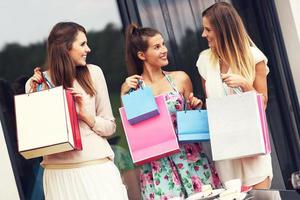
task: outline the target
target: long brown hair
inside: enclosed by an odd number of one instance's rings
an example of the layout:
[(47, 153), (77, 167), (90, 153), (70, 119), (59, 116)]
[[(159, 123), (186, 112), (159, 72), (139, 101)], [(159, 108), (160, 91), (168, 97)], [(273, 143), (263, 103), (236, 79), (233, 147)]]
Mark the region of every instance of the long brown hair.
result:
[(149, 45), (148, 46), (148, 41), (149, 37), (153, 37), (158, 34), (162, 35), (161, 34), (160, 32), (154, 29), (146, 27), (145, 28), (139, 27), (138, 26), (134, 24), (130, 24), (127, 28), (126, 33), (126, 42), (125, 47), (126, 53), (125, 57), (128, 69), (128, 71), (130, 75), (137, 74), (141, 75), (143, 72), (143, 61), (139, 59), (137, 55), (139, 51), (144, 52), (148, 49)]
[(245, 28), (241, 18), (233, 6), (228, 3), (224, 2), (220, 2), (214, 4), (202, 12), (202, 16), (207, 18), (212, 26), (213, 30), (216, 35), (216, 47), (212, 49), (213, 55), (213, 60), (221, 59), (225, 64), (229, 65), (233, 73), (239, 74), (246, 78), (249, 82), (253, 82), (255, 75), (255, 68), (254, 59), (251, 53), (251, 46), (255, 46), (253, 42), (249, 36)]
[(65, 89), (73, 86), (75, 78), (85, 91), (87, 93), (92, 96), (95, 94), (95, 91), (88, 68), (85, 66), (76, 67), (69, 53), (75, 40), (78, 32), (82, 32), (86, 35), (86, 30), (80, 25), (76, 23), (72, 22), (60, 22), (55, 25), (52, 29), (49, 35), (47, 43), (46, 67), (50, 70), (50, 76), (52, 83), (56, 86), (62, 85)]

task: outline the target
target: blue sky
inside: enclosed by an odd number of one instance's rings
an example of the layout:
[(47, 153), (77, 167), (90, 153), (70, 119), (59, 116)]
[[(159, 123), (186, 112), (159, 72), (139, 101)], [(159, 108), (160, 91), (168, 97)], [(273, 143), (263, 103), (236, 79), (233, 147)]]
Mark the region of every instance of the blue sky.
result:
[(0, 0), (0, 6), (1, 10), (0, 15), (0, 25), (1, 29), (0, 34), (0, 51), (6, 43), (18, 42), (25, 45), (46, 39), (53, 25), (60, 21), (74, 21), (84, 26), (88, 30), (101, 30), (108, 22), (112, 22), (121, 27), (121, 22), (116, 2), (115, 0)]

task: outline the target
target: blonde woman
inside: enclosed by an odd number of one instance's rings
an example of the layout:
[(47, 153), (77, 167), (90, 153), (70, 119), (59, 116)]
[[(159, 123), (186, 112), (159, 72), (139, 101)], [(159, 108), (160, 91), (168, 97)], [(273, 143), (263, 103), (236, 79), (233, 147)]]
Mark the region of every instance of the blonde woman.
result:
[[(236, 10), (229, 4), (225, 2), (219, 2), (206, 9), (202, 14), (203, 25), (203, 29), (202, 37), (207, 38), (209, 49), (202, 51), (196, 64), (202, 79), (203, 85), (205, 89), (207, 97), (220, 97), (232, 93), (232, 88), (240, 88), (243, 92), (247, 91), (254, 90), (263, 95), (265, 107), (267, 106), (267, 76), (269, 69), (267, 66), (267, 59), (263, 53), (255, 46), (246, 31), (242, 21)], [(256, 189), (265, 189), (270, 187), (273, 174), (270, 155), (264, 155), (238, 159), (218, 161), (216, 163), (216, 168), (222, 182), (232, 179), (237, 178), (241, 179), (243, 185), (252, 186)]]

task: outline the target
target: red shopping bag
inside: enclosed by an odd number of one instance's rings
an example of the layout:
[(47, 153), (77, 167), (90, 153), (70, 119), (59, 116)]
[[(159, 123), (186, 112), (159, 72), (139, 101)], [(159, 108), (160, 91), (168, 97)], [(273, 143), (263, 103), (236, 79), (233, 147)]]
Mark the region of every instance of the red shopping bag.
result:
[(138, 165), (141, 165), (175, 153), (179, 152), (179, 147), (177, 139), (172, 122), (171, 117), (166, 104), (164, 95), (161, 95), (154, 98), (158, 106), (159, 112), (160, 114), (146, 120), (133, 125), (129, 123), (126, 117), (125, 111), (123, 107), (119, 109), (124, 130), (133, 162)]
[(72, 128), (73, 137), (74, 141), (74, 149), (77, 150), (82, 150), (82, 145), (80, 131), (79, 127), (77, 114), (76, 110), (76, 106), (75, 101), (73, 95), (72, 95), (70, 90), (65, 90), (69, 113), (71, 126)]

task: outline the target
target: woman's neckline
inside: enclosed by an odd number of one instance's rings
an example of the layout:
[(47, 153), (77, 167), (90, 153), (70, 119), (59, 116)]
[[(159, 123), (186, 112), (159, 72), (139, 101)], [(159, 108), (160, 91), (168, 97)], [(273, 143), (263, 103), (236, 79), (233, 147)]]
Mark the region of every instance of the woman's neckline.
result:
[(222, 64), (220, 60), (218, 60), (218, 68), (220, 73), (225, 74), (229, 74), (227, 73), (231, 72), (231, 69), (229, 65), (227, 69), (227, 70), (223, 72), (222, 69)]
[[(155, 96), (160, 95), (166, 95), (172, 93), (179, 93), (175, 91), (171, 85), (171, 87), (172, 89), (168, 91), (163, 92), (158, 94), (155, 94)], [(169, 72), (163, 70), (161, 71), (164, 76), (163, 79), (167, 80), (168, 83), (171, 84), (168, 78), (169, 74)], [(143, 86), (147, 86), (146, 82), (144, 80), (143, 82)], [(148, 87), (152, 87), (150, 86), (148, 85)]]

